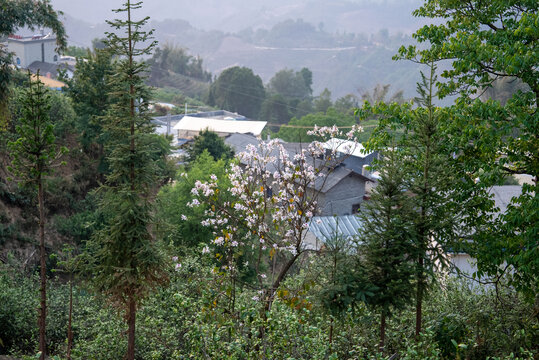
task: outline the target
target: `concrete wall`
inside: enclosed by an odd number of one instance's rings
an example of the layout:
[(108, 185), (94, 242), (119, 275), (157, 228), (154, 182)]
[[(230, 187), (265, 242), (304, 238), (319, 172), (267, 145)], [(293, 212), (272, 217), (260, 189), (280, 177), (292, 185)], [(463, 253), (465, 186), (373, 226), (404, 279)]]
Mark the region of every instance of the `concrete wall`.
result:
[[(23, 41), (11, 39), (8, 39), (8, 48), (10, 52), (14, 52), (13, 60), (18, 67), (25, 68), (35, 61), (43, 61), (49, 63), (57, 63), (60, 57), (60, 55), (55, 51), (56, 41), (53, 37), (52, 39), (41, 39), (29, 41)], [(44, 61), (42, 55), (42, 43), (44, 48)], [(57, 60), (54, 62), (54, 56), (57, 56)], [(20, 61), (20, 65), (17, 61), (17, 57)]]
[(322, 216), (345, 215), (351, 215), (353, 206), (362, 202), (365, 194), (365, 181), (353, 175), (349, 175), (327, 192), (324, 194), (320, 194), (318, 203), (320, 208), (319, 215)]

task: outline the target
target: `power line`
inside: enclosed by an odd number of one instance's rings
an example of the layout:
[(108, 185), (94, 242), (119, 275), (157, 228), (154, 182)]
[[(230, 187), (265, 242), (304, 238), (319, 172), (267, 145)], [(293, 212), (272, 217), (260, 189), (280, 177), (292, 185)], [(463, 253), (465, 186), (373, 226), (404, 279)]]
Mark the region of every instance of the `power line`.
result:
[[(282, 127), (292, 128), (307, 129), (314, 129), (315, 125), (309, 126), (297, 125), (283, 124), (269, 123), (268, 121), (267, 125), (269, 126)], [(357, 126), (357, 123), (356, 125), (344, 126), (337, 126), (337, 128), (342, 129), (350, 129)], [(360, 127), (365, 128), (373, 128), (379, 126), (376, 124), (372, 124), (370, 125), (364, 125), (366, 126), (359, 125)]]

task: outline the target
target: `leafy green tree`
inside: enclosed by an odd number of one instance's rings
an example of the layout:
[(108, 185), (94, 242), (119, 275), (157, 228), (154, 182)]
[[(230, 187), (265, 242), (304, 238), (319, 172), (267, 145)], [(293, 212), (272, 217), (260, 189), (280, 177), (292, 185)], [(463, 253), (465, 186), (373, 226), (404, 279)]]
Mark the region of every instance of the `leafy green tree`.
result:
[(70, 98), (64, 94), (59, 92), (51, 92), (50, 97), (50, 106), (49, 115), (54, 124), (54, 132), (56, 137), (62, 140), (66, 140), (69, 134), (73, 134), (76, 121), (76, 114), (73, 107), (73, 104)]
[(265, 98), (265, 90), (261, 78), (248, 68), (235, 66), (224, 70), (210, 87), (209, 100), (209, 105), (218, 107), (241, 114), (249, 118), (256, 118), (259, 114), (263, 102)]
[(77, 116), (74, 127), (78, 137), (78, 141), (84, 152), (85, 166), (87, 170), (84, 175), (84, 180), (92, 187), (97, 186), (97, 182), (104, 182), (104, 175), (108, 170), (104, 145), (106, 138), (106, 134), (103, 130), (104, 116), (108, 110), (113, 100), (109, 95), (111, 88), (105, 79), (112, 73), (113, 67), (112, 55), (109, 51), (95, 48), (93, 52), (87, 51), (85, 58), (77, 60), (74, 74), (72, 79), (66, 79), (67, 84), (66, 93), (72, 99), (72, 103)]
[[(415, 37), (421, 43), (429, 44), (426, 48), (404, 47), (400, 49), (398, 57), (420, 61), (452, 59), (452, 67), (442, 74), (445, 81), (438, 83), (441, 96), (457, 93), (459, 97), (453, 108), (453, 120), (448, 126), (448, 140), (461, 165), (462, 179), (460, 191), (466, 196), (472, 192), (483, 192), (507, 174), (530, 174), (534, 180), (533, 184), (523, 186), (522, 195), (512, 200), (506, 212), (495, 217), (494, 204), (487, 199), (476, 197), (475, 206), (467, 207), (469, 214), (463, 223), (472, 225), (468, 237), (474, 240), (468, 250), (478, 259), (479, 275), (501, 275), (505, 272), (512, 280), (512, 284), (532, 298), (536, 298), (539, 285), (539, 245), (537, 235), (539, 231), (539, 139), (539, 114), (537, 108), (539, 96), (538, 45), (539, 22), (538, 17), (539, 4), (535, 1), (512, 1), (495, 0), (488, 3), (480, 1), (459, 2), (427, 0), (422, 7), (415, 11), (413, 15), (444, 20), (440, 24), (425, 26), (416, 32)], [(480, 101), (477, 96), (481, 89), (487, 89), (501, 79), (509, 79), (521, 82), (525, 89), (517, 90), (503, 107), (498, 101)], [(478, 182), (468, 180), (479, 178)]]
[(368, 283), (374, 287), (373, 294), (366, 301), (380, 312), (380, 339), (379, 348), (383, 353), (386, 331), (386, 319), (391, 315), (393, 311), (401, 309), (408, 304), (413, 296), (413, 288), (412, 283), (414, 272), (413, 262), (411, 260), (414, 256), (414, 241), (413, 227), (410, 220), (414, 215), (409, 195), (406, 191), (405, 179), (407, 174), (401, 165), (397, 150), (389, 150), (382, 153), (382, 160), (376, 165), (380, 170), (380, 177), (370, 199), (360, 213), (364, 225), (361, 230), (360, 243), (358, 253), (361, 257), (360, 264), (365, 267), (365, 276)]
[[(290, 112), (290, 106), (285, 97), (280, 94), (275, 94), (266, 98), (262, 105), (259, 117), (262, 121), (267, 121), (271, 124), (284, 124), (288, 123), (291, 117)], [(277, 129), (274, 131), (278, 131), (278, 127)]]
[(309, 98), (312, 94), (312, 72), (307, 68), (303, 68), (302, 70), (294, 72), (292, 69), (283, 69), (276, 73), (270, 80), (268, 84), (268, 93), (279, 94), (288, 99), (298, 99), (303, 100)]
[(104, 116), (111, 102), (109, 95), (110, 89), (106, 81), (107, 76), (111, 74), (113, 68), (112, 59), (112, 54), (108, 51), (95, 49), (94, 52), (87, 51), (85, 59), (78, 59), (76, 65), (74, 75), (72, 79), (67, 79), (68, 86), (66, 90), (67, 94), (73, 99), (73, 105), (78, 117), (76, 125), (76, 129), (79, 134), (79, 140), (85, 151), (94, 153), (98, 156), (103, 156), (103, 143), (101, 117)]
[(302, 118), (302, 117), (312, 113), (314, 112), (314, 110), (312, 102), (310, 99), (306, 99), (301, 101), (295, 105), (295, 109), (294, 116), (298, 119)]
[(187, 150), (189, 162), (194, 162), (205, 150), (215, 160), (223, 159), (226, 160), (233, 158), (234, 152), (231, 147), (225, 144), (223, 139), (218, 136), (215, 132), (205, 129), (198, 134), (193, 140)]
[[(127, 20), (116, 20), (108, 22), (115, 30), (122, 30), (125, 34), (108, 33), (107, 45), (118, 58), (116, 62), (113, 75), (109, 77), (110, 98), (112, 103), (105, 117), (104, 130), (108, 136), (106, 145), (110, 170), (105, 183), (100, 189), (102, 198), (100, 206), (106, 220), (104, 227), (96, 233), (91, 244), (94, 257), (91, 264), (95, 275), (93, 280), (99, 290), (109, 296), (112, 302), (125, 312), (128, 328), (128, 342), (126, 359), (133, 360), (135, 356), (135, 330), (137, 310), (141, 301), (152, 288), (164, 280), (163, 260), (155, 244), (152, 232), (153, 193), (157, 177), (157, 169), (153, 159), (152, 134), (153, 128), (150, 121), (148, 109), (150, 96), (149, 88), (144, 84), (145, 63), (136, 62), (136, 57), (149, 54), (156, 43), (151, 41), (151, 32), (141, 31), (149, 18), (136, 21), (132, 20), (131, 15), (132, 11), (141, 7), (141, 2), (132, 3), (128, 0), (116, 13), (126, 13)], [(136, 46), (145, 43), (150, 44), (140, 48)]]
[[(58, 50), (64, 50), (67, 44), (65, 30), (63, 24), (58, 18), (59, 13), (54, 10), (50, 4), (50, 0), (42, 0), (38, 1), (32, 0), (21, 0), (17, 1), (9, 0), (0, 0), (0, 7), (2, 10), (2, 20), (0, 23), (0, 37), (4, 37), (9, 35), (15, 33), (18, 28), (25, 27), (43, 26), (51, 28), (57, 37)], [(10, 82), (11, 74), (11, 70), (9, 66), (11, 63), (11, 54), (7, 52), (4, 47), (0, 44), (0, 117), (4, 122), (7, 118), (7, 111), (8, 86)]]
[(331, 91), (326, 88), (325, 88), (319, 96), (315, 99), (313, 104), (314, 106), (314, 110), (317, 112), (322, 113), (326, 113), (326, 112), (333, 104), (331, 98)]
[(299, 73), (300, 73), (306, 86), (309, 91), (309, 95), (312, 95), (312, 89), (313, 79), (313, 75), (311, 70), (305, 67), (301, 69)]
[(350, 115), (354, 114), (355, 110), (356, 109), (357, 109), (359, 105), (359, 101), (358, 97), (353, 94), (348, 94), (336, 100), (334, 106), (337, 111), (344, 114)]
[(187, 53), (186, 49), (169, 45), (165, 45), (164, 47), (156, 49), (151, 59), (148, 60), (148, 64), (150, 68), (149, 82), (158, 84), (159, 80), (168, 76), (168, 71), (187, 76), (204, 81), (211, 81), (211, 73), (203, 69), (203, 62), (202, 58), (193, 56)]
[[(320, 293), (316, 296), (321, 300), (322, 308), (330, 313), (329, 342), (330, 350), (334, 346), (333, 342), (338, 324), (338, 320), (342, 320), (350, 309), (357, 309), (366, 302), (376, 288), (368, 282), (363, 264), (361, 264), (359, 256), (354, 256), (354, 240), (344, 236), (336, 231), (323, 238), (324, 248), (320, 255), (320, 263), (316, 263), (316, 267), (321, 269), (320, 274), (323, 276), (318, 276), (315, 281), (322, 285), (320, 287)], [(339, 228), (339, 218), (336, 218), (336, 228)]]
[[(49, 103), (47, 116), (49, 117), (54, 125), (54, 133), (55, 137), (65, 141), (68, 136), (74, 132), (73, 128), (74, 128), (76, 117), (71, 99), (61, 92), (53, 91), (49, 91), (47, 94)], [(11, 121), (7, 131), (13, 132), (18, 123), (18, 119), (22, 117), (23, 113), (23, 101), (26, 88), (30, 86), (30, 83), (27, 76), (27, 81), (19, 86), (13, 87), (11, 94), (13, 95), (10, 101), (10, 107)]]
[(88, 48), (81, 47), (75, 46), (70, 46), (65, 50), (64, 55), (71, 56), (78, 58), (83, 58), (87, 56), (88, 52)]
[(194, 208), (187, 205), (190, 201), (192, 196), (191, 189), (196, 181), (209, 181), (212, 173), (219, 179), (225, 179), (226, 159), (219, 157), (216, 160), (205, 148), (194, 160), (187, 171), (178, 176), (177, 181), (160, 189), (158, 196), (158, 217), (162, 223), (160, 229), (163, 233), (163, 237), (167, 242), (171, 242), (183, 250), (193, 248), (202, 243), (207, 244), (212, 238), (212, 231), (207, 227), (200, 224), (204, 219), (204, 213), (207, 208)]
[(46, 334), (47, 290), (45, 235), (45, 220), (44, 178), (51, 173), (51, 168), (61, 154), (65, 153), (67, 149), (58, 147), (55, 143), (54, 127), (49, 117), (50, 96), (38, 77), (37, 82), (31, 82), (29, 88), (24, 92), (22, 115), (16, 130), (18, 136), (17, 140), (8, 144), (10, 154), (13, 159), (12, 164), (8, 169), (21, 180), (21, 184), (30, 185), (37, 190), (37, 197), (39, 216), (40, 289), (39, 336), (39, 349), (41, 353), (40, 358), (45, 359), (47, 355)]

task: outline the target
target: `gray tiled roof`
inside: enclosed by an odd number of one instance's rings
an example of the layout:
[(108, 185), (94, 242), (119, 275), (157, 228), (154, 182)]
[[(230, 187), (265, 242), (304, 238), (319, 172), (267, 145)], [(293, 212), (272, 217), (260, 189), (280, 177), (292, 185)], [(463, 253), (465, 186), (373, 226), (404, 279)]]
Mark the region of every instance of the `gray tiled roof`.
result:
[(235, 153), (237, 154), (246, 150), (247, 145), (252, 144), (256, 146), (260, 143), (260, 140), (255, 137), (255, 136), (248, 134), (233, 133), (225, 138), (224, 140), (227, 145), (231, 146)]
[(68, 69), (72, 71), (75, 69), (72, 66), (61, 63), (57, 64), (38, 61), (34, 61), (28, 66), (28, 70), (29, 70), (33, 73), (37, 73), (38, 69), (40, 72), (40, 76), (46, 76), (47, 73), (50, 73), (53, 78), (57, 78), (59, 69)]

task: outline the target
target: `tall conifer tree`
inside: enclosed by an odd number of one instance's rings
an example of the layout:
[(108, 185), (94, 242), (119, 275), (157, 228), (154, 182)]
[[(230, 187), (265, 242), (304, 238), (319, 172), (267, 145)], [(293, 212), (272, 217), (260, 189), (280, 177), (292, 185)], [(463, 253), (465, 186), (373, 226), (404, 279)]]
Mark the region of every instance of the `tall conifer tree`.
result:
[(446, 146), (447, 142), (443, 131), (445, 123), (450, 120), (448, 112), (435, 106), (433, 100), (436, 96), (436, 66), (431, 63), (428, 77), (421, 73), (422, 80), (417, 87), (419, 97), (415, 99), (418, 108), (412, 108), (410, 103), (388, 105), (381, 103), (372, 108), (367, 105), (366, 109), (381, 117), (379, 125), (369, 143), (369, 148), (378, 150), (393, 146), (398, 147), (399, 163), (405, 175), (404, 180), (405, 187), (411, 194), (410, 201), (415, 213), (411, 221), (413, 228), (414, 240), (416, 296), (416, 337), (422, 332), (422, 306), (424, 296), (430, 282), (435, 280), (435, 271), (447, 264), (444, 248), (447, 244), (451, 244), (455, 236), (461, 210), (455, 206), (453, 189), (456, 182), (461, 181), (453, 170), (454, 160)]
[(51, 173), (51, 167), (61, 154), (67, 152), (66, 147), (59, 148), (55, 143), (55, 137), (53, 133), (53, 125), (49, 118), (50, 102), (50, 97), (39, 78), (39, 73), (36, 82), (30, 81), (30, 86), (22, 95), (22, 115), (16, 128), (16, 132), (19, 136), (16, 141), (7, 144), (12, 158), (12, 166), (8, 168), (11, 172), (21, 180), (21, 184), (32, 186), (37, 192), (37, 197), (39, 216), (40, 280), (40, 306), (38, 323), (39, 327), (39, 343), (40, 359), (45, 359), (47, 353), (46, 342), (46, 327), (47, 299), (46, 288), (47, 284), (46, 271), (45, 228), (44, 178)]
[(138, 56), (149, 55), (156, 43), (151, 39), (152, 31), (146, 32), (141, 30), (147, 21), (147, 17), (139, 21), (132, 20), (130, 12), (141, 7), (141, 2), (133, 3), (129, 0), (114, 12), (127, 15), (127, 20), (116, 20), (108, 22), (114, 29), (123, 31), (123, 34), (107, 33), (108, 38), (107, 45), (117, 57), (116, 68), (109, 79), (111, 107), (104, 119), (104, 129), (107, 139), (106, 147), (110, 169), (106, 182), (100, 189), (102, 196), (100, 205), (107, 221), (103, 229), (95, 235), (93, 244), (96, 248), (94, 261), (95, 283), (100, 290), (106, 294), (117, 307), (124, 310), (128, 326), (128, 343), (126, 359), (132, 360), (135, 356), (135, 329), (137, 309), (146, 293), (164, 278), (161, 255), (155, 245), (151, 230), (153, 221), (152, 216), (154, 188), (157, 181), (157, 167), (152, 158), (151, 136), (153, 131), (148, 111), (150, 92), (144, 81), (145, 63), (135, 61)]
[(414, 232), (410, 220), (415, 214), (411, 205), (410, 196), (405, 187), (405, 173), (402, 168), (397, 153), (399, 149), (393, 149), (382, 152), (382, 159), (379, 165), (380, 171), (380, 178), (378, 184), (373, 191), (371, 199), (365, 206), (360, 215), (364, 224), (361, 235), (360, 251), (361, 261), (365, 268), (366, 281), (373, 286), (372, 296), (367, 301), (380, 311), (380, 340), (379, 347), (380, 351), (384, 350), (386, 326), (386, 319), (391, 315), (392, 311), (403, 308), (413, 296), (413, 286)]
[(455, 227), (460, 218), (459, 210), (455, 208), (452, 199), (452, 190), (455, 182), (459, 180), (452, 169), (453, 159), (447, 151), (443, 128), (447, 113), (433, 104), (436, 94), (435, 85), (437, 80), (435, 63), (431, 63), (428, 77), (421, 73), (422, 82), (417, 85), (418, 96), (415, 100), (420, 107), (411, 112), (409, 118), (405, 117), (401, 119), (405, 134), (397, 146), (406, 149), (402, 159), (403, 166), (407, 174), (406, 187), (413, 194), (412, 203), (416, 213), (414, 220), (416, 267), (416, 338), (422, 332), (422, 305), (424, 296), (430, 280), (435, 280), (435, 272), (446, 266), (448, 261), (445, 252), (446, 244), (451, 244), (455, 233)]

